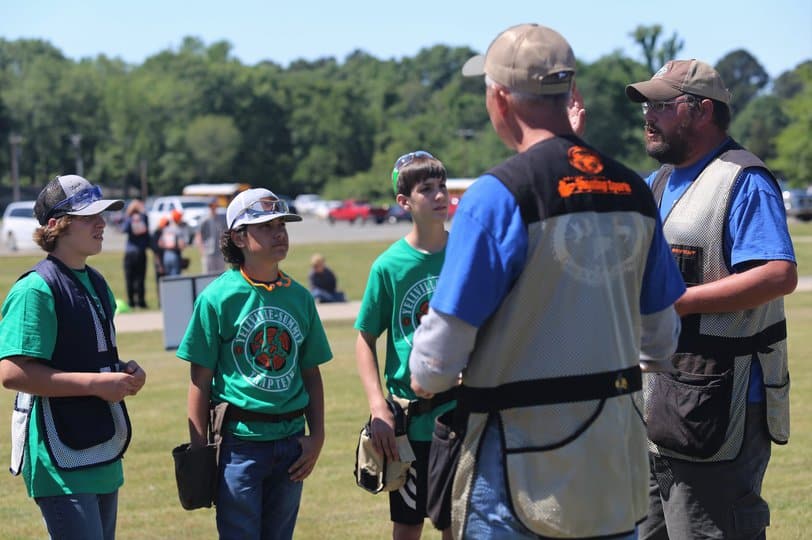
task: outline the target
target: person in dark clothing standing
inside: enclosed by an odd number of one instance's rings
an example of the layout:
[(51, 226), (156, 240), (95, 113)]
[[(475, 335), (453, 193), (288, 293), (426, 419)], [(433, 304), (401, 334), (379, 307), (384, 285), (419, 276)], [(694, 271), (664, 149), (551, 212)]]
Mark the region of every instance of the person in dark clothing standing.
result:
[(164, 216), (159, 219), (157, 228), (152, 234), (150, 238), (150, 246), (154, 254), (154, 265), (156, 289), (159, 307), (160, 307), (160, 281), (162, 277), (166, 275), (163, 264), (163, 249), (160, 245), (159, 241), (163, 233), (163, 229), (169, 225), (169, 218)]
[(144, 210), (144, 205), (142, 201), (135, 199), (128, 206), (126, 212), (126, 218), (122, 225), (122, 230), (127, 236), (124, 259), (124, 272), (129, 307), (147, 308), (145, 297), (146, 253), (151, 244), (148, 232), (148, 218)]

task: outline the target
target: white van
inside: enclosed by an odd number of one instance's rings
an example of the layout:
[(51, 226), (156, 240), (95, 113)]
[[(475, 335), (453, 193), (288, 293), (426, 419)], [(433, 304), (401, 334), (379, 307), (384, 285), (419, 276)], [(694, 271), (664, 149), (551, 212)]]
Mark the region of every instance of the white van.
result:
[(0, 237), (5, 245), (10, 251), (38, 249), (38, 245), (33, 240), (33, 233), (40, 226), (33, 213), (35, 201), (31, 200), (29, 201), (20, 201), (10, 203), (5, 209), (2, 220), (2, 228), (0, 232)]
[(182, 220), (188, 227), (190, 231), (190, 241), (202, 221), (210, 212), (209, 207), (212, 197), (202, 196), (163, 196), (155, 199), (151, 207), (148, 212), (149, 230), (150, 234), (154, 232), (157, 227), (161, 217), (166, 217), (171, 219), (171, 214), (173, 210), (177, 210), (181, 211), (183, 215)]

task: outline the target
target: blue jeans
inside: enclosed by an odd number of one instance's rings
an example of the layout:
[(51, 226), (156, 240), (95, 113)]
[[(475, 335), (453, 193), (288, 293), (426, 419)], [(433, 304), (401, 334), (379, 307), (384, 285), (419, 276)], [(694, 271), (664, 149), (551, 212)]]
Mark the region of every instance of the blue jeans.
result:
[(336, 291), (332, 292), (319, 288), (315, 287), (311, 289), (311, 293), (316, 301), (324, 303), (339, 302), (345, 302), (346, 300), (344, 293), (340, 291)]
[[(517, 519), (509, 506), (502, 462), (501, 446), (498, 427), (495, 420), (491, 418), (484, 433), (479, 455), (476, 465), (468, 510), (468, 515), (464, 529), (464, 539), (488, 538), (490, 540), (530, 540), (539, 538)], [(637, 531), (629, 535), (621, 537), (611, 537), (615, 540), (637, 540)]]
[(114, 540), (117, 515), (117, 491), (106, 494), (75, 494), (43, 497), (35, 498), (43, 517), (50, 537), (56, 540)]
[(174, 250), (165, 250), (162, 259), (164, 274), (168, 276), (181, 275), (181, 265), (180, 254)]
[(253, 540), (292, 539), (299, 508), (303, 483), (291, 481), (287, 470), (302, 453), (298, 439), (303, 433), (275, 441), (252, 441), (239, 439), (227, 432), (223, 438), (220, 449), (220, 472), (216, 506), (216, 519), (220, 540)]

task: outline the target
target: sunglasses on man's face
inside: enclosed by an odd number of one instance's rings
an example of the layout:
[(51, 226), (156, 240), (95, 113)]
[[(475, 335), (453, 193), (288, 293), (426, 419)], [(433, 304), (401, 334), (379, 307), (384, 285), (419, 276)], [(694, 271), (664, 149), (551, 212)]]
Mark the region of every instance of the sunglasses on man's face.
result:
[(667, 101), (649, 101), (641, 103), (642, 111), (644, 115), (650, 112), (657, 114), (660, 114), (668, 110), (676, 108), (680, 103), (687, 103), (690, 105), (698, 102), (698, 100), (691, 96), (685, 96), (686, 99), (675, 98), (675, 99)]

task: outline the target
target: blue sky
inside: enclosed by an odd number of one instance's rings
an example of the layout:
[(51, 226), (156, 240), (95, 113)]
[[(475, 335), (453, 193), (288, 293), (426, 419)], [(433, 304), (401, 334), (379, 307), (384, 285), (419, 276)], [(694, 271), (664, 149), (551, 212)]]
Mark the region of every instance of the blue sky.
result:
[(285, 65), (298, 58), (311, 60), (330, 55), (340, 60), (357, 48), (383, 59), (413, 56), (422, 48), (438, 44), (469, 47), (483, 52), (495, 35), (506, 27), (523, 22), (536, 22), (555, 28), (569, 40), (577, 56), (588, 63), (619, 49), (641, 60), (640, 50), (628, 35), (638, 24), (662, 24), (668, 37), (675, 31), (686, 42), (681, 57), (695, 57), (714, 64), (729, 51), (743, 47), (756, 57), (772, 78), (812, 57), (812, 0), (743, 0), (739, 1), (691, 0), (660, 5), (651, 1), (577, 1), (521, 0), (485, 1), (479, 0), (407, 0), (403, 1), (339, 0), (284, 1), (234, 0), (229, 1), (119, 0), (0, 0), (0, 37), (11, 40), (23, 37), (46, 39), (71, 58), (93, 57), (101, 53), (136, 64), (163, 50), (177, 48), (185, 35), (199, 36), (207, 45), (222, 39), (231, 42), (233, 54), (248, 65), (266, 59)]

